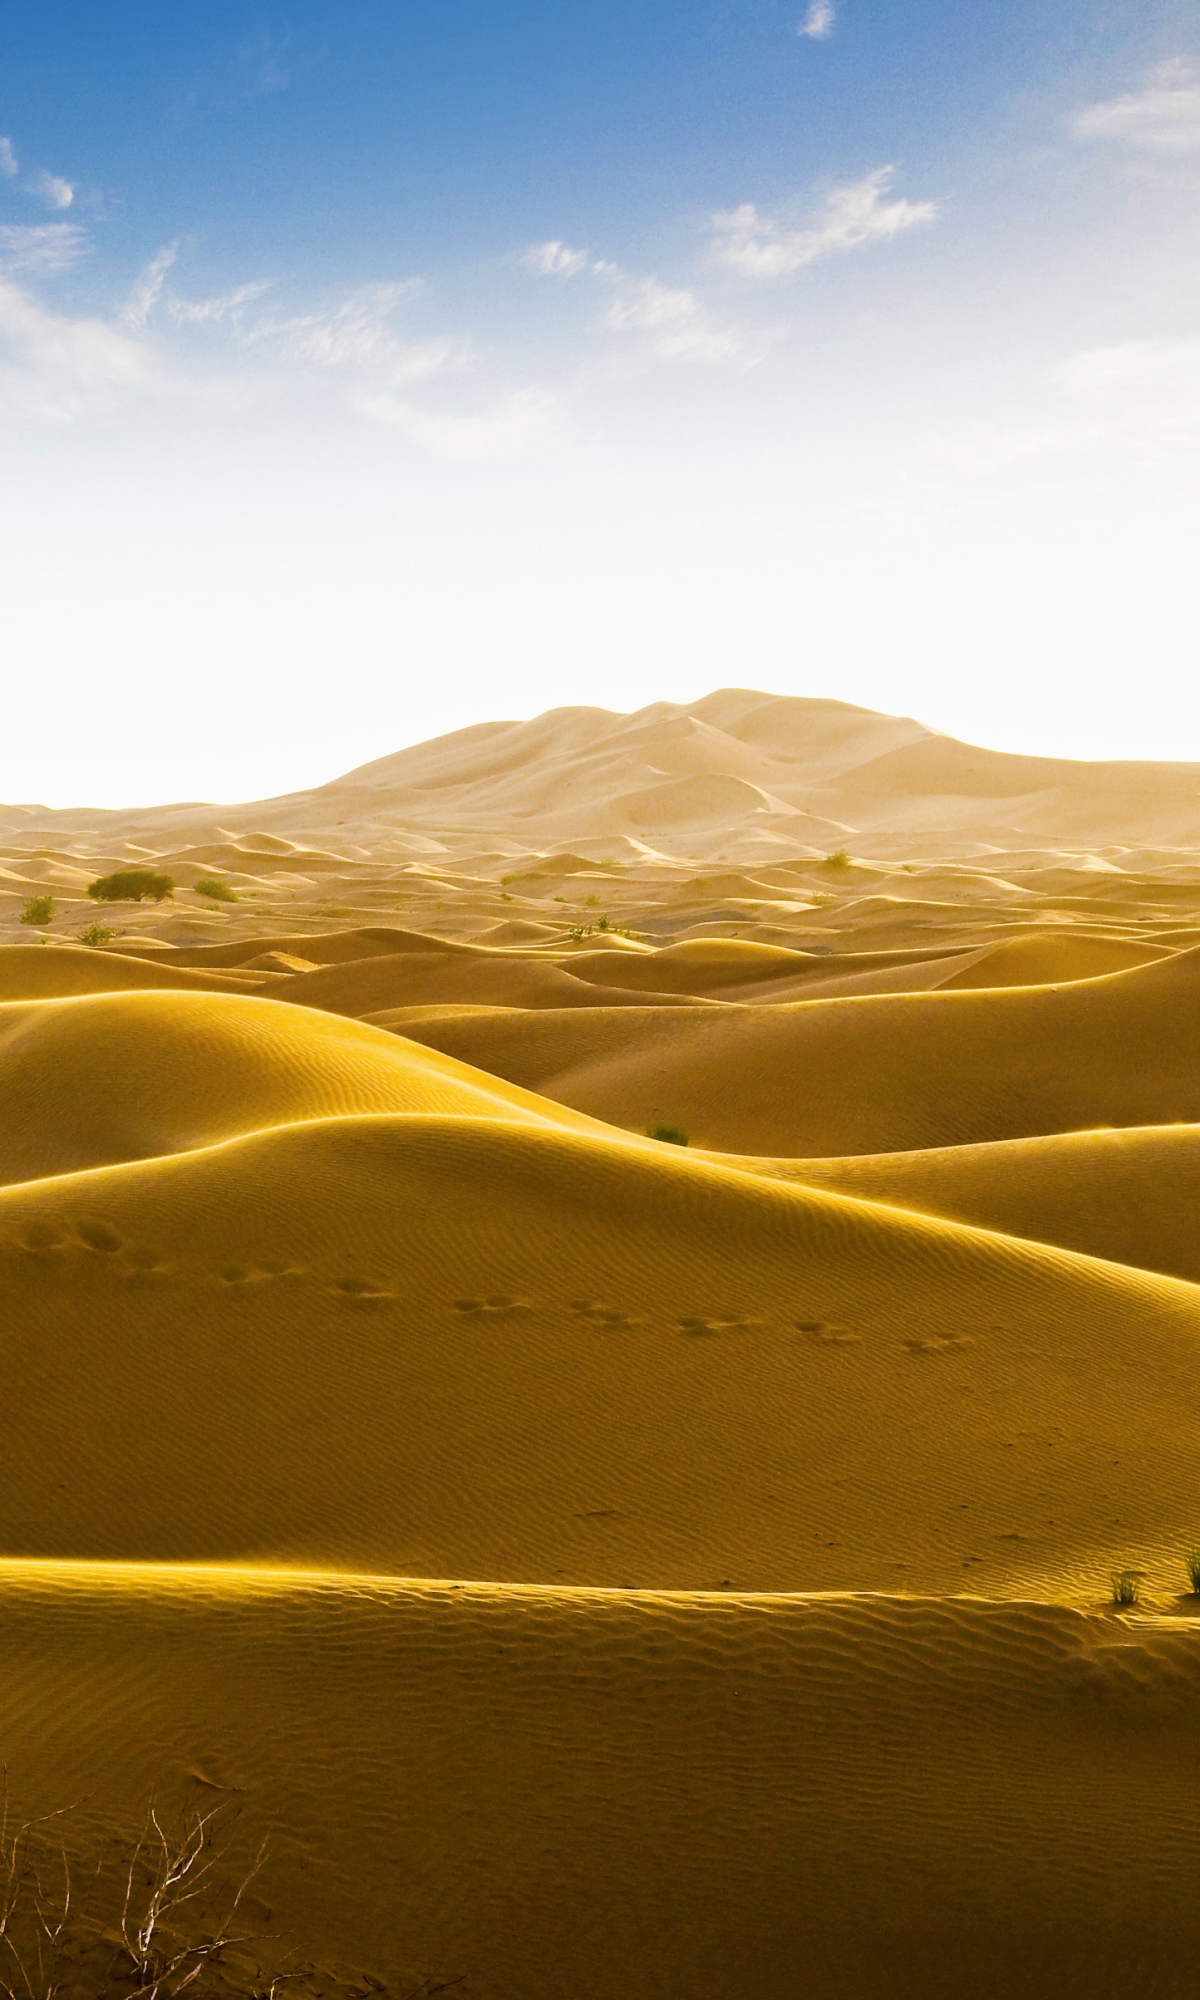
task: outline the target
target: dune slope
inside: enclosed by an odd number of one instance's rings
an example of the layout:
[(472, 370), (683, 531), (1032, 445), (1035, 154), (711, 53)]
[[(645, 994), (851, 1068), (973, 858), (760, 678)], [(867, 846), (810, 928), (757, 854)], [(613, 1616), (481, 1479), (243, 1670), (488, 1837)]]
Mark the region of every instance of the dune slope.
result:
[(638, 1131), (665, 1117), (677, 1121), (698, 1145), (724, 1152), (816, 1157), (946, 1147), (1109, 1125), (1128, 1126), (1200, 1120), (1200, 1073), (1194, 1061), (1195, 1023), (1200, 1011), (1200, 952), (1191, 951), (1111, 975), (1054, 986), (869, 996), (762, 1007), (729, 1006), (720, 1010), (589, 1010), (414, 1023), (416, 1038), (595, 1117)]
[[(0, 1542), (23, 1556), (248, 1561), (510, 1581), (757, 1590), (1034, 1588), (1087, 1598), (1122, 1558), (1169, 1571), (1192, 1532), (1200, 1295), (1191, 1285), (692, 1161), (680, 1152), (489, 1118), (380, 1115), (290, 1124), (199, 1151), (13, 1186), (0, 1193), (0, 1277), (10, 1314), (5, 1341), (5, 1480)], [(1107, 1467), (1098, 1505), (1093, 1469)]]

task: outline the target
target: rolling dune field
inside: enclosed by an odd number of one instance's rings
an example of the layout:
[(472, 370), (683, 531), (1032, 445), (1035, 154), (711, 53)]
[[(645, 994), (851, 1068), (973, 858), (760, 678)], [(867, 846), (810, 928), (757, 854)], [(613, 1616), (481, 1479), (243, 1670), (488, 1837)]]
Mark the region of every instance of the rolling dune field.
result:
[[(726, 689), (687, 710), (575, 711), (460, 731), (288, 800), (109, 813), (0, 807), (1, 1742), (19, 1817), (72, 1808), (67, 1844), (114, 1825), (131, 1839), (147, 1801), (224, 1813), (267, 1852), (246, 1904), (250, 1958), (286, 1951), (307, 1993), (474, 1994), (481, 2000), (913, 2000), (1190, 1997), (1200, 1936), (1200, 1556), (1196, 1434), (1200, 1415), (1200, 775), (1194, 766), (1079, 766), (970, 749), (898, 718)], [(175, 878), (162, 903), (89, 901), (96, 876), (144, 864)]]

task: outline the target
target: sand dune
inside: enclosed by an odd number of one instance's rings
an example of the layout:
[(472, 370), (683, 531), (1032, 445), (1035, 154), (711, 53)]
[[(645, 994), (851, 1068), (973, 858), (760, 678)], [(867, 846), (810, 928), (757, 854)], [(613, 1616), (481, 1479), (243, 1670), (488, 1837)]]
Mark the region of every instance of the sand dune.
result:
[[(1200, 1935), (1193, 1779), (1200, 1635), (1185, 1559), (1200, 1543), (1196, 1477), (1200, 1160), (1200, 777), (1195, 766), (1080, 765), (973, 750), (906, 719), (728, 689), (696, 703), (485, 724), (383, 758), (313, 791), (242, 807), (183, 805), (114, 813), (0, 808), (0, 1304), (5, 1472), (0, 1504), (0, 1730), (18, 1812), (82, 1801), (68, 1827), (135, 1829), (147, 1798), (227, 1800), (272, 1849), (246, 1915), (317, 1964), (309, 1994), (546, 2000), (961, 2000), (1191, 2000)], [(96, 911), (94, 876), (137, 863), (174, 876), (173, 899)], [(1129, 1576), (1138, 1602), (1114, 1608), (1113, 1573)]]
[(1194, 1987), (1191, 1887), (1199, 1859), (1191, 1759), (1197, 1698), (1195, 1632), (1170, 1623), (1132, 1625), (1042, 1604), (594, 1593), (319, 1576), (8, 1564), (0, 1575), (0, 1719), (13, 1765), (39, 1773), (29, 1807), (45, 1811), (79, 1785), (91, 1811), (118, 1809), (134, 1822), (165, 1769), (208, 1803), (227, 1785), (249, 1819), (276, 1819), (274, 1856), (257, 1888), (274, 1913), (267, 1926), (325, 1940), (324, 1963), (344, 1968), (340, 1990), (363, 1990), (369, 1968), (401, 1996), (431, 1975), (489, 2000), (512, 1994), (617, 2000), (644, 1993), (774, 2000), (799, 1990), (819, 2000), (882, 1994), (913, 2000), (1147, 1994), (1185, 2000)]
[[(1115, 1560), (1130, 1554), (1170, 1575), (1194, 1515), (1194, 1353), (1200, 1306), (1190, 1285), (693, 1161), (685, 1153), (502, 1120), (408, 1114), (327, 1119), (275, 1127), (207, 1149), (8, 1187), (0, 1196), (0, 1259), (22, 1339), (5, 1372), (10, 1431), (1, 1521), (9, 1550), (28, 1556), (298, 1563), (312, 1567), (529, 1582), (780, 1591), (906, 1587), (1093, 1594)], [(1106, 1511), (1096, 1514), (1088, 1467), (1108, 1464)], [(906, 1451), (885, 1446), (900, 1424)]]
[[(1060, 1246), (1092, 1256), (1200, 1282), (1200, 1244), (1194, 1223), (1200, 1199), (1200, 1128), (1181, 1124), (1116, 1130), (1066, 1132), (1047, 1137), (822, 1161), (745, 1159), (745, 1170)], [(713, 1155), (716, 1160), (733, 1165), (730, 1155)]]
[(1063, 985), (871, 996), (718, 1010), (602, 1010), (455, 1020), (412, 1027), (416, 1038), (595, 1117), (640, 1131), (663, 1117), (677, 1121), (697, 1145), (725, 1152), (822, 1156), (963, 1145), (1106, 1125), (1127, 1126), (1200, 1120), (1200, 1079), (1194, 1061), (1194, 1017), (1200, 1002), (1200, 953), (1190, 952), (1117, 974)]

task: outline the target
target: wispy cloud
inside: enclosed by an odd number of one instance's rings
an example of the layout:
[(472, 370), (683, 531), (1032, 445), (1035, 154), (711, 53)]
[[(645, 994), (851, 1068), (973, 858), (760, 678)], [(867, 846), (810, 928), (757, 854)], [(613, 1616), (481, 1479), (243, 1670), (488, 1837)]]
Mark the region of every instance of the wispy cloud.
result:
[(465, 343), (446, 337), (420, 342), (399, 339), (391, 323), (400, 304), (421, 290), (420, 283), (409, 282), (364, 286), (336, 307), (286, 320), (261, 322), (253, 331), (253, 339), (278, 341), (296, 359), (328, 368), (352, 368), (368, 373), (378, 387), (396, 388), (442, 371), (464, 357)]
[(192, 301), (171, 293), (167, 300), (167, 311), (177, 325), (230, 322), (236, 329), (240, 326), (244, 308), (261, 297), (271, 289), (269, 281), (254, 281), (244, 283), (222, 294)]
[(241, 94), (251, 97), (278, 94), (290, 88), (294, 72), (294, 57), (291, 52), (293, 39), (290, 31), (276, 38), (263, 29), (255, 38), (239, 47), (235, 59), (235, 73)]
[(1155, 69), (1144, 89), (1086, 107), (1073, 121), (1072, 134), (1079, 141), (1105, 140), (1138, 151), (1180, 156), (1200, 150), (1200, 77), (1194, 67), (1178, 58)]
[(762, 357), (762, 342), (756, 342), (739, 326), (719, 323), (690, 289), (666, 286), (654, 276), (630, 280), (617, 272), (618, 294), (606, 313), (606, 324), (613, 332), (645, 334), (654, 355), (664, 361), (751, 365)]
[(51, 275), (69, 268), (90, 248), (87, 232), (79, 225), (66, 223), (36, 225), (0, 225), (0, 265), (7, 273), (24, 272)]
[(85, 413), (110, 409), (124, 393), (157, 391), (165, 386), (159, 365), (147, 345), (105, 322), (92, 318), (72, 318), (50, 312), (24, 289), (11, 281), (0, 279), (0, 406), (15, 414), (52, 422), (66, 422)]
[(523, 261), (527, 269), (540, 276), (574, 276), (585, 270), (589, 262), (588, 253), (574, 249), (559, 240), (551, 240), (528, 248)]
[(833, 190), (807, 228), (787, 228), (749, 203), (711, 218), (721, 261), (753, 277), (775, 277), (792, 273), (822, 258), (891, 239), (912, 228), (932, 223), (941, 211), (937, 200), (914, 202), (888, 194), (896, 168), (890, 165), (876, 169), (859, 181)]
[(1146, 390), (1193, 393), (1200, 389), (1200, 339), (1152, 337), (1086, 350), (1070, 358), (1055, 371), (1060, 385), (1072, 393), (1091, 397)]
[(513, 391), (472, 414), (430, 410), (388, 392), (365, 392), (353, 398), (352, 407), (359, 415), (394, 430), (420, 450), (439, 457), (478, 459), (524, 454), (559, 442), (570, 428), (562, 401), (550, 391), (533, 386)]
[(815, 40), (827, 39), (832, 35), (836, 16), (836, 10), (833, 0), (811, 0), (806, 16), (797, 29), (798, 35)]
[(615, 294), (604, 315), (604, 324), (611, 333), (642, 335), (650, 353), (659, 360), (749, 366), (761, 359), (767, 341), (738, 326), (717, 320), (691, 289), (664, 284), (657, 276), (632, 275), (610, 260), (593, 258), (556, 238), (528, 249), (523, 259), (526, 268), (540, 277), (574, 277), (584, 272), (611, 288)]
[(70, 207), (74, 201), (75, 187), (66, 179), (40, 169), (27, 184), (31, 192), (37, 194), (53, 210), (64, 210)]
[(19, 170), (18, 163), (11, 138), (6, 136), (0, 136), (0, 174), (9, 177), (15, 176)]
[(175, 262), (178, 254), (178, 243), (171, 243), (163, 248), (143, 269), (132, 287), (121, 316), (123, 323), (131, 327), (144, 327), (162, 292), (167, 272)]

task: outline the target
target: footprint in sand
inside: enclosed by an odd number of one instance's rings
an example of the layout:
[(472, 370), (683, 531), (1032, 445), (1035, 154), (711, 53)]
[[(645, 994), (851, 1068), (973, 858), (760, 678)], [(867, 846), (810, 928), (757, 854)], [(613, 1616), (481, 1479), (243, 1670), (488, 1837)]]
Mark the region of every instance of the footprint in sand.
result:
[(585, 1300), (572, 1301), (570, 1309), (576, 1315), (606, 1327), (613, 1328), (629, 1327), (641, 1323), (636, 1317), (601, 1302)]
[(759, 1320), (740, 1315), (732, 1315), (727, 1317), (709, 1316), (692, 1316), (680, 1318), (676, 1323), (681, 1331), (691, 1335), (707, 1335), (743, 1329), (763, 1324)]
[(852, 1327), (842, 1324), (805, 1320), (795, 1322), (797, 1329), (808, 1336), (818, 1344), (830, 1347), (841, 1347), (859, 1344), (862, 1339), (861, 1333)]
[(86, 1220), (75, 1224), (75, 1234), (79, 1242), (86, 1248), (100, 1254), (112, 1255), (124, 1248), (124, 1239), (106, 1222), (95, 1220)]
[(364, 1307), (378, 1306), (394, 1301), (396, 1294), (371, 1280), (352, 1278), (339, 1281), (334, 1288), (335, 1292), (348, 1303)]
[(454, 1302), (454, 1310), (465, 1316), (490, 1315), (505, 1315), (530, 1310), (533, 1302), (504, 1295), (491, 1295), (486, 1297), (462, 1299)]

